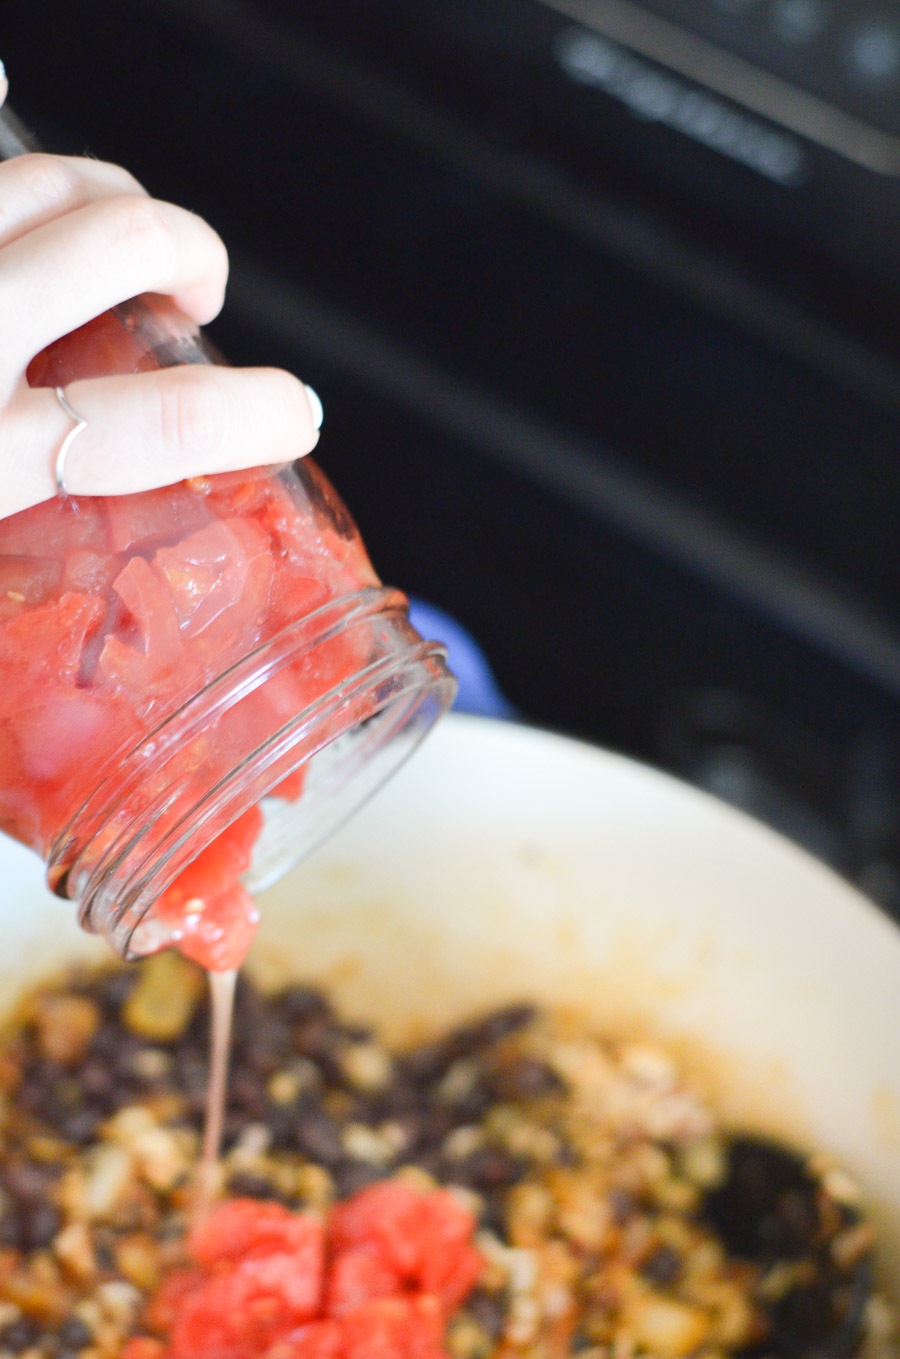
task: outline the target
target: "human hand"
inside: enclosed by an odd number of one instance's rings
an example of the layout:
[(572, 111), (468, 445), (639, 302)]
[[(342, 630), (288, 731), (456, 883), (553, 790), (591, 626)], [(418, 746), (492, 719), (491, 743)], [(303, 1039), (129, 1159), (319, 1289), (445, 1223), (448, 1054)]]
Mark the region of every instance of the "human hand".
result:
[[(169, 296), (184, 314), (202, 326), (222, 309), (228, 266), (224, 244), (208, 224), (184, 209), (152, 199), (125, 169), (95, 160), (37, 154), (0, 163), (0, 367), (0, 519), (56, 495), (55, 456), (73, 426), (52, 388), (30, 388), (24, 375), (30, 360), (50, 343), (121, 302), (146, 292)], [(318, 437), (310, 398), (302, 382), (280, 370), (191, 365), (132, 375), (95, 378), (70, 382), (64, 395), (87, 426), (72, 445), (65, 466), (66, 489), (73, 494), (124, 494), (214, 472), (290, 461), (312, 450)], [(6, 97), (6, 82), (0, 65), (0, 106)]]

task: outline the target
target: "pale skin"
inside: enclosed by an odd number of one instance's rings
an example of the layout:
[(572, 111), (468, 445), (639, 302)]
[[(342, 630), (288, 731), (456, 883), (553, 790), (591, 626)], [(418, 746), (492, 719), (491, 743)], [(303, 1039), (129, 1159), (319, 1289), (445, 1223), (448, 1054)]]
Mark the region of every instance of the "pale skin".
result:
[[(203, 326), (222, 308), (228, 271), (227, 253), (221, 239), (202, 219), (179, 207), (153, 199), (125, 169), (101, 161), (39, 154), (0, 163), (0, 430), (0, 519), (57, 495), (54, 467), (57, 452), (73, 425), (51, 389), (29, 388), (24, 374), (30, 360), (48, 344), (117, 304), (146, 292), (169, 296), (188, 317)], [(65, 459), (66, 488), (73, 495), (125, 494), (219, 471), (291, 461), (313, 449), (319, 437), (304, 384), (283, 370), (191, 366), (155, 372), (72, 381), (65, 398), (87, 423)], [(5, 77), (0, 73), (0, 106), (8, 92)]]

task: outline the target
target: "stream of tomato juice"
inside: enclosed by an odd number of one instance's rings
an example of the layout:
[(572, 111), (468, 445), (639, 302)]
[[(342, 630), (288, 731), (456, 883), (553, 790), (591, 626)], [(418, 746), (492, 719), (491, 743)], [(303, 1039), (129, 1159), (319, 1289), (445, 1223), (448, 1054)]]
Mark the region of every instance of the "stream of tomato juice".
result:
[(233, 969), (225, 972), (208, 972), (210, 999), (210, 1065), (201, 1155), (196, 1177), (194, 1212), (196, 1218), (201, 1219), (208, 1214), (218, 1190), (218, 1173), (228, 1082), (230, 1052), (237, 970)]

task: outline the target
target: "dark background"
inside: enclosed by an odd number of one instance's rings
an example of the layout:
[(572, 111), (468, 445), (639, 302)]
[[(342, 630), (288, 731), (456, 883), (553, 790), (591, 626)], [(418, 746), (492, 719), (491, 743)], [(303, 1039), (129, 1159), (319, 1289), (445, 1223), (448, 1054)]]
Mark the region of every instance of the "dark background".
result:
[[(788, 132), (801, 169), (782, 183), (636, 109), (611, 91), (573, 80), (559, 65), (559, 42), (595, 30), (536, 0), (116, 0), (4, 0), (0, 32), (15, 108), (49, 148), (122, 161), (155, 193), (204, 213), (228, 242), (234, 267), (228, 305), (211, 334), (234, 362), (277, 363), (298, 372), (321, 392), (327, 416), (319, 457), (354, 512), (382, 577), (451, 611), (486, 649), (504, 692), (528, 720), (601, 742), (685, 775), (768, 819), (827, 858), (894, 911), (900, 910), (900, 330), (900, 193), (897, 179)], [(777, 24), (796, 0), (653, 0), (647, 10), (885, 134), (899, 125), (900, 75), (890, 64), (894, 4), (825, 4), (830, 25), (799, 43)], [(613, 44), (621, 69), (635, 57), (627, 45)], [(875, 77), (852, 64), (875, 51)], [(636, 77), (671, 72), (646, 60)], [(752, 125), (781, 135), (776, 117)]]

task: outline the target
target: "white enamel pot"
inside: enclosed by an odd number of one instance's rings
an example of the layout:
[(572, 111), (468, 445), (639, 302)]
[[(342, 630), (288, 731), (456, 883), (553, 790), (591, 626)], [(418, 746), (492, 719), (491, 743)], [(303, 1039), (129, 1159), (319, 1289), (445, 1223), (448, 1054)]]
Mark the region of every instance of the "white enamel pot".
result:
[[(309, 861), (261, 898), (263, 922), (252, 965), (267, 977), (302, 976), (326, 981), (352, 1015), (376, 1020), (400, 1037), (504, 1000), (529, 997), (578, 1007), (602, 1030), (650, 1035), (671, 1044), (728, 1123), (783, 1136), (833, 1153), (858, 1181), (881, 1234), (881, 1273), (886, 1289), (900, 1297), (900, 1141), (900, 930), (826, 868), (772, 832), (672, 779), (597, 749), (520, 727), (450, 716), (387, 787)], [(39, 863), (15, 845), (1, 844), (6, 899), (0, 911), (0, 982), (10, 1003), (22, 987), (74, 954), (101, 953), (104, 946), (79, 934), (71, 908), (44, 891)]]

